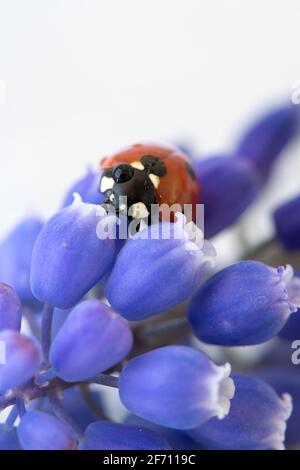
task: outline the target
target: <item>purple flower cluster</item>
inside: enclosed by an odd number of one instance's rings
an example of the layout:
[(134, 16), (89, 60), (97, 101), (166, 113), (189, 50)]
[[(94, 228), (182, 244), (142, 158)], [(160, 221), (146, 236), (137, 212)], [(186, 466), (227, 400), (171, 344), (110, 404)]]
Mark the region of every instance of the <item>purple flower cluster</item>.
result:
[[(295, 264), (288, 255), (286, 264), (273, 259), (268, 265), (262, 257), (252, 256), (219, 270), (214, 269), (217, 256), (211, 240), (206, 240), (194, 223), (185, 224), (180, 214), (174, 222), (165, 222), (142, 228), (126, 242), (98, 236), (99, 223), (111, 227), (117, 223), (116, 218), (102, 210), (104, 196), (99, 191), (100, 174), (90, 171), (68, 191), (59, 211), (45, 223), (35, 219), (24, 219), (0, 245), (0, 411), (8, 410), (7, 419), (0, 426), (0, 449), (22, 450), (116, 450), (245, 449), (250, 450), (279, 449), (300, 443), (300, 374), (291, 358), (291, 340), (300, 339), (300, 278), (293, 273), (299, 266), (300, 232), (300, 197), (276, 210), (274, 217), (274, 231), (282, 253), (295, 253)], [(269, 178), (275, 161), (299, 131), (299, 110), (294, 106), (285, 106), (267, 113), (245, 132), (232, 155), (211, 157), (193, 161), (201, 189), (201, 201), (205, 206), (205, 235), (210, 238), (234, 223), (254, 200)], [(238, 347), (264, 345), (266, 349), (256, 361), (242, 361)], [(125, 407), (128, 416), (113, 417), (103, 393), (103, 387), (109, 388), (115, 405)], [(162, 236), (168, 228), (170, 237)]]

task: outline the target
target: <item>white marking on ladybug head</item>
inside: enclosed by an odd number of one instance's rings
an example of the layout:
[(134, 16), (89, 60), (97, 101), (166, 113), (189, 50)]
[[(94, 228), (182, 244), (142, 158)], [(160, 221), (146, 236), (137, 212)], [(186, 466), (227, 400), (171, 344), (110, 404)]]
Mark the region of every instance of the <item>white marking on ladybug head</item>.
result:
[(149, 174), (149, 177), (152, 183), (157, 190), (158, 187), (160, 182), (160, 178), (156, 175), (152, 174)]
[(102, 176), (100, 184), (100, 191), (103, 193), (107, 191), (108, 190), (112, 189), (114, 182), (113, 178), (108, 177), (106, 176)]
[(120, 203), (119, 205), (119, 209), (120, 211), (124, 211), (127, 207), (127, 204), (123, 203)]
[(129, 208), (128, 215), (131, 217), (137, 219), (142, 219), (149, 216), (149, 212), (147, 208), (144, 203), (140, 202), (134, 204)]
[(113, 193), (109, 196), (109, 200), (112, 202), (116, 201), (115, 200), (115, 196)]
[(142, 171), (145, 169), (143, 164), (139, 161), (134, 161), (136, 162), (131, 163), (131, 166)]

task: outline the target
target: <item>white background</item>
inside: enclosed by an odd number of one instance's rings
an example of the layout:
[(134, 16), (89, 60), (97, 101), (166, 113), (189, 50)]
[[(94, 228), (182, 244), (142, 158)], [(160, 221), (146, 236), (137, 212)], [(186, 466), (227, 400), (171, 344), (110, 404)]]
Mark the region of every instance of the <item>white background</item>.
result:
[[(22, 216), (35, 211), (47, 217), (56, 209), (65, 190), (73, 180), (82, 174), (88, 162), (96, 166), (100, 157), (130, 143), (143, 140), (170, 141), (189, 138), (203, 154), (229, 150), (241, 127), (266, 105), (289, 99), (293, 83), (300, 78), (300, 0), (107, 0), (0, 0), (0, 79), (6, 86), (6, 101), (0, 105), (0, 233), (5, 231)], [(296, 190), (296, 167), (300, 171), (297, 147), (289, 158), (291, 169), (284, 183), (287, 193)], [(286, 170), (280, 170), (279, 187)]]

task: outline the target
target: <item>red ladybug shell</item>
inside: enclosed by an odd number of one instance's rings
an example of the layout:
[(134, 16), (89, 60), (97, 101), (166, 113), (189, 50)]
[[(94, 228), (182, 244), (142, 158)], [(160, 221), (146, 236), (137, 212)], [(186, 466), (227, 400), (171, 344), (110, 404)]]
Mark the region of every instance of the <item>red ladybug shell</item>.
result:
[(100, 163), (100, 168), (104, 170), (112, 168), (122, 163), (132, 164), (134, 162), (139, 162), (145, 156), (151, 156), (158, 157), (163, 163), (166, 169), (166, 175), (160, 177), (159, 184), (156, 190), (157, 201), (159, 205), (166, 204), (170, 206), (174, 204), (179, 204), (182, 208), (186, 204), (196, 205), (199, 199), (199, 185), (191, 165), (187, 157), (176, 148), (168, 147), (158, 145), (136, 144), (110, 157), (103, 158)]

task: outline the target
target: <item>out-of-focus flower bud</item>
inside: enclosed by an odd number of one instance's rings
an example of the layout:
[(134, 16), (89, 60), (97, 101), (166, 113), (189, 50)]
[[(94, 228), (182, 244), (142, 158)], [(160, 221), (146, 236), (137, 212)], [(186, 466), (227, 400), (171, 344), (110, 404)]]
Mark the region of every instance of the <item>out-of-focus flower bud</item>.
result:
[(131, 426), (127, 426), (123, 424), (99, 421), (92, 424), (87, 428), (84, 438), (80, 445), (80, 450), (169, 450), (170, 448), (164, 439), (148, 429), (141, 427)]
[(292, 405), (293, 403), (292, 414), (287, 422), (286, 437), (286, 445), (295, 445), (300, 443), (300, 429), (299, 425), (300, 419), (300, 380), (299, 371), (295, 369), (284, 367), (278, 368), (272, 367), (270, 368), (259, 371), (259, 377), (265, 381), (273, 387), (279, 395), (287, 393), (292, 397)]
[(26, 382), (37, 372), (41, 362), (41, 353), (36, 343), (15, 331), (11, 330), (4, 330), (0, 332), (0, 345), (2, 354), (0, 366), (0, 394), (4, 394), (9, 390), (24, 384)]
[(5, 428), (5, 425), (1, 424), (0, 425), (0, 450), (21, 450), (21, 448), (18, 439), (17, 433), (17, 429), (16, 428), (8, 429)]
[(260, 189), (260, 183), (256, 174), (247, 162), (232, 158), (228, 156), (213, 156), (203, 160), (195, 160), (194, 165), (195, 171), (201, 188), (200, 195), (200, 202), (204, 204), (204, 216), (205, 224), (204, 229), (205, 237), (209, 238), (231, 225), (237, 220), (254, 200)]
[(15, 330), (20, 330), (21, 322), (21, 304), (19, 299), (17, 295), (13, 289), (9, 286), (0, 282), (0, 330), (8, 329)]
[(14, 288), (21, 299), (22, 303), (29, 304), (33, 304), (37, 303), (36, 299), (33, 297), (30, 286), (30, 267), (33, 249), (36, 239), (42, 228), (43, 224), (39, 219), (33, 218), (28, 218), (21, 222), (0, 244), (0, 282), (3, 282)]
[(70, 426), (58, 419), (56, 416), (39, 411), (28, 411), (22, 418), (18, 430), (18, 436), (23, 450), (74, 450), (76, 446), (76, 441)]
[(73, 203), (73, 197), (74, 193), (78, 193), (81, 197), (83, 202), (93, 204), (100, 204), (104, 202), (105, 196), (104, 194), (100, 192), (100, 185), (101, 173), (100, 171), (96, 172), (91, 169), (88, 169), (84, 177), (83, 177), (74, 183), (67, 193), (61, 207), (66, 207)]
[(263, 181), (268, 177), (275, 161), (281, 153), (299, 132), (300, 126), (300, 115), (299, 106), (289, 104), (271, 110), (260, 118), (249, 127), (241, 138), (236, 150), (236, 157), (242, 160), (246, 160), (251, 164)]
[(300, 195), (284, 204), (275, 211), (273, 215), (276, 232), (277, 237), (285, 248), (288, 250), (300, 250)]
[(290, 416), (292, 410), (291, 397), (286, 393), (280, 398), (270, 386), (258, 379), (241, 375), (234, 374), (233, 377), (236, 388), (229, 415), (222, 420), (212, 419), (203, 425), (187, 432), (190, 436), (208, 449), (227, 450), (266, 450), (270, 449), (279, 450), (284, 449), (286, 422)]

